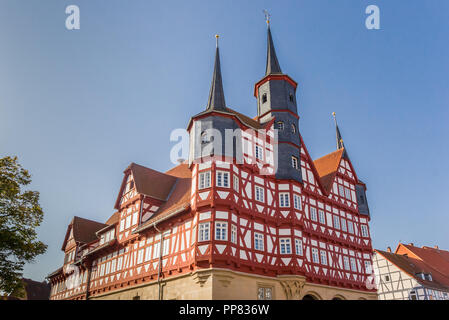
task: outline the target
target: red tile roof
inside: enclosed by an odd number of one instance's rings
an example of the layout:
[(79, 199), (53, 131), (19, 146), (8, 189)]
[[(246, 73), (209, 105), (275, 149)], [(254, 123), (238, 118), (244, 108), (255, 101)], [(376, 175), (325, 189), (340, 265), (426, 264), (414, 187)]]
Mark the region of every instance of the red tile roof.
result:
[[(432, 265), (430, 265), (424, 261), (408, 255), (387, 252), (379, 250), (374, 250), (383, 256), (388, 260), (417, 281), (423, 285), (430, 288), (437, 289), (449, 292), (449, 278), (435, 270)], [(432, 281), (428, 280), (424, 280), (417, 274), (421, 274), (419, 273), (430, 274), (432, 275)]]
[(344, 152), (344, 147), (320, 158), (313, 161), (313, 162), (318, 173), (321, 181), (321, 183), (327, 194), (331, 191), (335, 176), (343, 154)]
[(62, 246), (62, 250), (64, 250), (67, 241), (70, 234), (70, 231), (72, 227), (74, 241), (82, 244), (91, 242), (97, 239), (95, 232), (104, 228), (108, 225), (106, 224), (95, 221), (82, 218), (75, 216), (69, 226), (67, 230), (66, 236)]

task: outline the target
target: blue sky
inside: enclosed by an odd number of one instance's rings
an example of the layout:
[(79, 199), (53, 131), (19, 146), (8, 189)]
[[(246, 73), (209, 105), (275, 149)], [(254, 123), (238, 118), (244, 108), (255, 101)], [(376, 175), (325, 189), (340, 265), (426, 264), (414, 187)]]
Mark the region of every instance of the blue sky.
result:
[[(39, 238), (49, 245), (47, 253), (25, 268), (24, 276), (39, 280), (62, 264), (63, 255), (60, 250), (67, 225), (74, 215), (104, 221), (111, 215), (124, 170), (132, 161), (162, 171), (170, 168), (170, 132), (177, 128), (185, 128), (190, 116), (205, 109), (213, 67), (214, 34), (219, 33), (224, 89), (228, 106), (250, 116), (256, 115), (256, 101), (252, 94), (254, 84), (265, 74), (266, 30), (262, 9), (268, 9), (272, 15), (272, 31), (279, 61), (283, 70), (299, 83), (298, 96), (301, 133), (312, 157), (317, 158), (336, 149), (331, 112), (336, 111), (346, 147), (359, 177), (367, 183), (369, 203), (372, 215), (371, 230), (375, 248), (395, 247), (398, 241), (449, 248), (447, 201), (448, 197), (449, 43), (448, 1), (322, 0), (280, 1), (130, 1), (70, 0), (27, 1), (2, 0), (0, 6), (0, 156), (17, 155), (23, 166), (33, 173), (32, 189), (40, 191), (45, 220), (39, 230)], [(65, 28), (65, 7), (72, 4), (79, 5), (81, 13), (81, 30), (69, 31)], [(365, 25), (365, 8), (372, 3), (380, 7), (381, 30), (366, 30)]]

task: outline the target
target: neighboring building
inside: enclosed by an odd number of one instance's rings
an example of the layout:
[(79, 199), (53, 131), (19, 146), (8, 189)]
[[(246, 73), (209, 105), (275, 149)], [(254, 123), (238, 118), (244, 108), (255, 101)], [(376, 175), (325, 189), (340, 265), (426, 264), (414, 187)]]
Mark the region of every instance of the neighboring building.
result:
[[(372, 249), (369, 228), (370, 216), (363, 182), (359, 180), (345, 148), (337, 125), (337, 150), (315, 161), (311, 159), (300, 134), (296, 95), (297, 83), (281, 71), (274, 47), (269, 26), (266, 74), (255, 86), (254, 93), (257, 100), (257, 115), (254, 120), (226, 106), (222, 83), (218, 39), (212, 83), (206, 110), (192, 117), (188, 125), (190, 136), (190, 158), (165, 174), (133, 163), (126, 170), (115, 205), (116, 213), (104, 224), (75, 217), (69, 226), (62, 248), (66, 255), (64, 266), (48, 276), (52, 284), (51, 299), (377, 299), (376, 291), (367, 288), (366, 283), (371, 269)], [(237, 130), (232, 138), (234, 147), (219, 146), (216, 131), (225, 136), (227, 129)], [(276, 149), (279, 156), (276, 162)]]
[(7, 300), (49, 300), (50, 296), (50, 287), (51, 289), (50, 283), (46, 282), (47, 281), (40, 282), (25, 278), (22, 279), (24, 285), (23, 289), (17, 291), (8, 296)]
[(416, 247), (412, 244), (407, 245), (400, 243), (393, 254), (389, 247), (387, 252), (379, 250), (374, 250), (373, 264), (378, 290), (379, 299), (384, 300), (449, 300), (449, 252), (435, 247)]

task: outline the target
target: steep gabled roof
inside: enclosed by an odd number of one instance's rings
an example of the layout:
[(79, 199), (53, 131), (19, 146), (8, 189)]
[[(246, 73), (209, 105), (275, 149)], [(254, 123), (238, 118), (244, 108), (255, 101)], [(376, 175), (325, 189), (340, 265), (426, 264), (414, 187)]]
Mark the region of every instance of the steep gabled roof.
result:
[(126, 185), (126, 180), (129, 174), (132, 174), (134, 181), (135, 188), (137, 193), (162, 201), (166, 201), (176, 181), (176, 177), (164, 173), (133, 163), (132, 162), (124, 172), (125, 174), (122, 183), (114, 208), (118, 210), (119, 208), (121, 196)]
[(62, 246), (62, 250), (64, 250), (70, 234), (70, 231), (73, 230), (73, 237), (75, 242), (80, 243), (88, 243), (97, 239), (96, 235), (95, 233), (108, 225), (106, 224), (91, 220), (82, 218), (75, 216), (72, 220), (68, 227), (65, 239)]
[(320, 178), (321, 182), (326, 194), (329, 194), (332, 188), (333, 183), (344, 151), (344, 149), (340, 149), (313, 161), (314, 164)]
[[(382, 251), (376, 249), (375, 251), (379, 253), (396, 266), (404, 272), (415, 279), (419, 283), (427, 287), (443, 290), (447, 292), (449, 291), (449, 278), (442, 274), (436, 271), (432, 266), (421, 260), (409, 255), (400, 254)], [(417, 275), (421, 273), (428, 274), (432, 274), (432, 281), (423, 279)]]
[(398, 247), (397, 247), (395, 252), (399, 254), (407, 254), (421, 260), (426, 264), (443, 275), (448, 279), (447, 285), (449, 286), (449, 252), (445, 250), (425, 246), (421, 248), (415, 246), (411, 244), (405, 244), (399, 243)]

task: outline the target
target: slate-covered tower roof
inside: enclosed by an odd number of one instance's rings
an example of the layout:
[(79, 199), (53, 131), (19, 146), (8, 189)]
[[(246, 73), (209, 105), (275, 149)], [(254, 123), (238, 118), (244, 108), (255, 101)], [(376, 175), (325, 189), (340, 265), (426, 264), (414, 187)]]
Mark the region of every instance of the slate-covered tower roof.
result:
[(269, 23), (268, 22), (267, 43), (267, 56), (266, 67), (266, 71), (265, 75), (278, 74), (282, 74), (282, 73), (276, 54)]
[(208, 102), (207, 106), (207, 110), (217, 110), (226, 111), (226, 106), (223, 87), (221, 71), (219, 50), (218, 41), (219, 36), (216, 34), (216, 50), (214, 68)]

